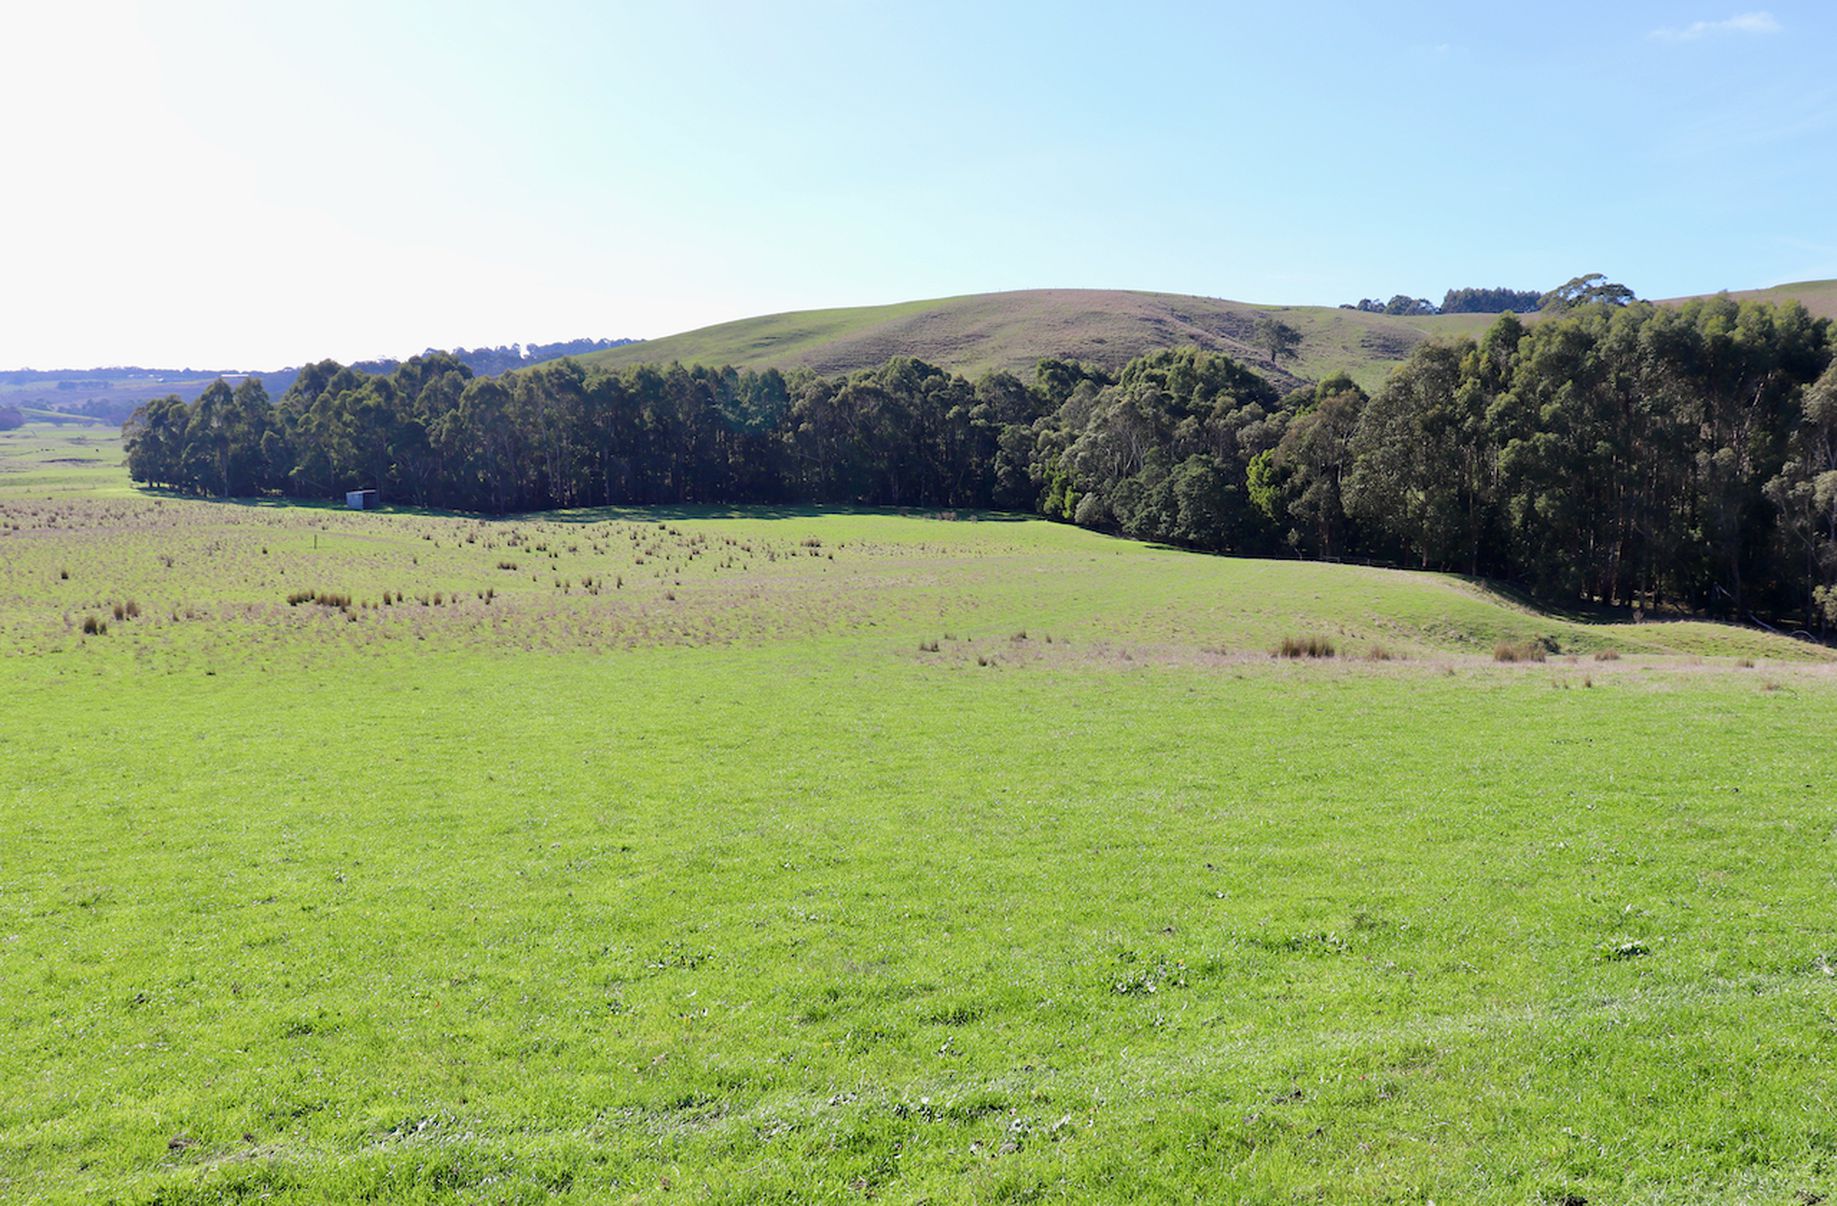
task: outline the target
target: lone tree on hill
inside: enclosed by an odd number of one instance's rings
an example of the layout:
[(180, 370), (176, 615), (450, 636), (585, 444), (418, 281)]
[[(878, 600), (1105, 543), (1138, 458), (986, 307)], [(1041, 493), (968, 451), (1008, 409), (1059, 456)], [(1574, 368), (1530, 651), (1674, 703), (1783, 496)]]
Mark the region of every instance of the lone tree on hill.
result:
[(1545, 294), (1539, 300), (1539, 309), (1549, 312), (1559, 312), (1575, 307), (1598, 302), (1621, 307), (1637, 300), (1633, 290), (1622, 284), (1608, 281), (1603, 273), (1591, 273), (1576, 277)]
[(1264, 314), (1257, 317), (1254, 327), (1254, 341), (1268, 353), (1272, 364), (1278, 364), (1284, 355), (1293, 356), (1302, 339), (1301, 332), (1272, 315)]

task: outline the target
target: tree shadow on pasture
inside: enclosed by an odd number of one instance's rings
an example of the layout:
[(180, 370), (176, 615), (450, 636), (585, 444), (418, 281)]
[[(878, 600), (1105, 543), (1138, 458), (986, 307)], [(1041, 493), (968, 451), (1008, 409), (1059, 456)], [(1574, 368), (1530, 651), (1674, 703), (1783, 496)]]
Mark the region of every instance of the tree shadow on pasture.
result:
[(747, 520), (793, 520), (840, 516), (870, 516), (899, 517), (956, 522), (1019, 523), (1033, 517), (1024, 514), (959, 508), (874, 506), (851, 504), (749, 503), (611, 504), (593, 507), (498, 513), (468, 511), (390, 503), (356, 513), (339, 498), (305, 499), (279, 495), (266, 495), (228, 498), (199, 495), (164, 487), (136, 486), (137, 493), (152, 498), (200, 502), (257, 510), (327, 512), (417, 516), (467, 519), (483, 523), (534, 522), (589, 524), (608, 522), (651, 523), (724, 519)]

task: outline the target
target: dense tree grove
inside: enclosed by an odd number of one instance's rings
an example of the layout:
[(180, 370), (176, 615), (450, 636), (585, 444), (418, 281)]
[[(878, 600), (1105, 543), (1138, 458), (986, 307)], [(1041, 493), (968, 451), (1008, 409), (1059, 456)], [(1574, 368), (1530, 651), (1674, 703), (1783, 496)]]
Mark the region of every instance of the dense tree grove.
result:
[(1385, 301), (1365, 297), (1355, 304), (1342, 304), (1341, 308), (1363, 312), (1412, 317), (1465, 313), (1510, 313), (1526, 314), (1543, 310), (1558, 312), (1580, 305), (1596, 303), (1623, 305), (1635, 300), (1635, 293), (1625, 285), (1608, 281), (1603, 274), (1595, 273), (1577, 277), (1547, 292), (1496, 287), (1466, 287), (1447, 290), (1439, 307), (1427, 299), (1398, 294)]
[(1670, 309), (1598, 294), (1537, 323), (1503, 315), (1481, 339), (1423, 345), (1373, 397), (1342, 376), (1281, 397), (1263, 377), (1227, 357), (1186, 349), (1143, 355), (1115, 375), (1066, 361), (1042, 361), (1031, 385), (1002, 372), (974, 382), (906, 357), (844, 378), (672, 365), (596, 372), (564, 360), (501, 377), (481, 377), (445, 353), (416, 358), (383, 375), (326, 362), (308, 366), (274, 403), (256, 381), (214, 385), (190, 406), (173, 397), (146, 404), (127, 425), (128, 466), (138, 481), (219, 497), (276, 492), (318, 499), (363, 486), (412, 504), (493, 512), (620, 503), (823, 503), (1029, 509), (1082, 525), (1204, 549), (1379, 559), (1507, 578), (1548, 596), (1827, 626), (1837, 620), (1837, 383), (1831, 325), (1792, 303), (1778, 307), (1713, 298)]
[(1372, 298), (1363, 298), (1355, 304), (1343, 304), (1340, 308), (1396, 316), (1431, 316), (1440, 312), (1437, 306), (1427, 299), (1398, 294), (1392, 296), (1387, 302)]
[(1512, 312), (1523, 314), (1538, 310), (1542, 295), (1536, 290), (1519, 290), (1502, 287), (1483, 288), (1467, 287), (1447, 290), (1438, 311), (1445, 314), (1466, 313), (1499, 313)]

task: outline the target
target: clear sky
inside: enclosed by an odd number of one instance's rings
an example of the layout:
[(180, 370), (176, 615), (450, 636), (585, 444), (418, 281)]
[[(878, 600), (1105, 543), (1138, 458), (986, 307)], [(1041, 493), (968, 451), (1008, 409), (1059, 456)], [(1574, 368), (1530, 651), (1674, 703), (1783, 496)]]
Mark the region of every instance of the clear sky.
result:
[(0, 367), (133, 363), (237, 369), (416, 352), (424, 347), (660, 334), (755, 313), (1019, 288), (1086, 286), (1189, 292), (1254, 301), (1327, 304), (1470, 284), (1541, 288), (1598, 269), (1653, 297), (1837, 276), (1837, 4), (1721, 0), (1692, 3), (934, 3), (529, 3), (67, 4), (7, 2), (0, 80)]

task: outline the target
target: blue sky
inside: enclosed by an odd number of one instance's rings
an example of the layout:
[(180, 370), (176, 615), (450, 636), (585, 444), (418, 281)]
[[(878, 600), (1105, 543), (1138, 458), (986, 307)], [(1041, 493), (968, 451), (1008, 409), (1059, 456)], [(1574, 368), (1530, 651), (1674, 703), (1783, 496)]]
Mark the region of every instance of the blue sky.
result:
[(0, 153), (12, 179), (0, 204), (0, 367), (129, 362), (244, 367), (411, 352), (425, 346), (665, 333), (754, 313), (1028, 287), (1132, 287), (1275, 302), (1329, 303), (1470, 284), (1545, 288), (1581, 271), (1604, 271), (1652, 297), (1837, 275), (1837, 9), (1813, 3), (1600, 4), (582, 4), (44, 5), (8, 17), (16, 53), (0, 74)]

